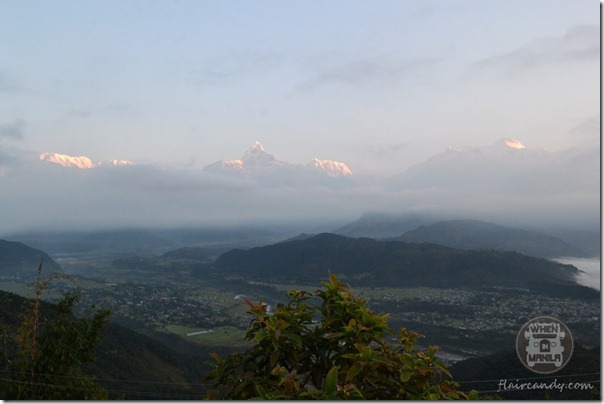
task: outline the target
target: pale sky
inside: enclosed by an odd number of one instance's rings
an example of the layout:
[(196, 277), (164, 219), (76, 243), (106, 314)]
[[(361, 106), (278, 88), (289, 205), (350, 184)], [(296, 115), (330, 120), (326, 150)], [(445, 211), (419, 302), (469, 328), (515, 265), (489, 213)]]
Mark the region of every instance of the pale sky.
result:
[(528, 146), (560, 150), (599, 135), (600, 3), (594, 0), (524, 0), (268, 1), (175, 1), (57, 0), (49, 1), (1, 0), (0, 9), (0, 160), (34, 158), (43, 151), (88, 156), (94, 160), (123, 159), (166, 167), (202, 167), (217, 160), (238, 158), (257, 139), (277, 158), (301, 165), (316, 157), (346, 162), (356, 174), (397, 173), (451, 146), (484, 146), (504, 137), (518, 138)]

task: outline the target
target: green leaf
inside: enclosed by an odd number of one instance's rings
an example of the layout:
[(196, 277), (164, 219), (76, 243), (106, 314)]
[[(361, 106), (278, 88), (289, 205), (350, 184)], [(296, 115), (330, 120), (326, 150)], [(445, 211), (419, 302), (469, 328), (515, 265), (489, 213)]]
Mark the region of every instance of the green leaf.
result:
[(324, 393), (328, 396), (332, 395), (336, 392), (337, 388), (338, 380), (338, 368), (339, 367), (335, 366), (330, 369), (330, 370), (327, 375), (325, 381), (324, 389)]
[(265, 390), (264, 389), (261, 385), (255, 385), (255, 389), (257, 393), (261, 399), (268, 399), (268, 397)]
[(262, 340), (266, 338), (268, 334), (266, 330), (259, 331), (261, 332), (256, 333), (255, 337), (256, 341), (260, 342)]
[(362, 366), (358, 362), (354, 364), (347, 373), (346, 378), (347, 381), (349, 381), (353, 379), (362, 369)]
[(426, 355), (431, 358), (434, 358), (436, 353), (438, 349), (436, 346), (431, 346), (433, 345), (426, 347)]
[(284, 332), (283, 335), (287, 338), (293, 341), (296, 346), (298, 349), (302, 349), (303, 345), (302, 339), (299, 335), (287, 332)]
[(334, 333), (329, 333), (324, 335), (323, 338), (330, 340), (331, 339), (343, 337), (347, 334), (343, 332), (332, 332)]
[(409, 381), (412, 375), (412, 372), (408, 371), (406, 371), (401, 373), (399, 379), (400, 377), (401, 382), (405, 383)]

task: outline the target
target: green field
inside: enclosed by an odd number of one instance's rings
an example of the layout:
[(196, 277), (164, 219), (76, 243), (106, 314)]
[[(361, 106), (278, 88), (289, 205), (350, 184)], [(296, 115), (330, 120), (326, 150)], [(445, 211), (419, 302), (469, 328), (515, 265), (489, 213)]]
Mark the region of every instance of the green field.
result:
[(168, 325), (164, 330), (178, 335), (184, 338), (206, 345), (235, 346), (241, 346), (245, 344), (244, 335), (245, 337), (245, 331), (236, 327), (228, 326), (216, 327), (211, 329), (212, 331), (207, 333), (190, 336), (186, 336), (189, 333), (204, 331), (208, 331), (208, 328), (198, 328), (175, 325)]

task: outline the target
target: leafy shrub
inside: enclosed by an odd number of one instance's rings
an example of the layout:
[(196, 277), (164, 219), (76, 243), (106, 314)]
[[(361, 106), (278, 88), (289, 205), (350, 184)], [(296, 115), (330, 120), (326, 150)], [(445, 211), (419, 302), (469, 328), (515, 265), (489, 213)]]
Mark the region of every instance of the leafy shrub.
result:
[[(449, 372), (441, 361), (436, 358), (437, 347), (428, 347), (423, 353), (415, 343), (419, 335), (401, 328), (396, 335), (387, 325), (388, 314), (376, 314), (367, 308), (365, 301), (354, 296), (350, 288), (331, 274), (329, 282), (323, 282), (325, 289), (311, 293), (303, 291), (289, 291), (289, 303), (278, 305), (274, 313), (268, 313), (266, 305), (261, 302), (256, 304), (247, 301), (249, 314), (253, 316), (246, 334), (246, 339), (255, 341), (255, 345), (243, 353), (234, 354), (224, 358), (214, 353), (215, 369), (204, 378), (215, 382), (206, 397), (210, 399), (456, 399), (468, 398), (465, 394), (457, 390)], [(321, 302), (318, 306), (311, 305), (309, 300), (317, 296)], [(386, 342), (389, 337), (393, 343)]]

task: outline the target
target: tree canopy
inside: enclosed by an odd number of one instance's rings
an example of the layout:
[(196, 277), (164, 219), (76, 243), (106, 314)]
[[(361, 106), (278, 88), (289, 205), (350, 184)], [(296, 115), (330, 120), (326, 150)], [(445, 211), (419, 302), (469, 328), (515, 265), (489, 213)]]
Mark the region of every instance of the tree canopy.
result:
[(295, 290), (289, 292), (289, 303), (278, 305), (272, 314), (265, 304), (246, 301), (251, 319), (246, 335), (247, 340), (255, 341), (254, 345), (243, 353), (237, 353), (224, 358), (214, 353), (215, 367), (205, 378), (215, 382), (206, 397), (210, 399), (458, 399), (468, 398), (457, 387), (445, 365), (436, 357), (437, 347), (429, 347), (422, 352), (416, 341), (420, 335), (402, 328), (396, 333), (387, 326), (388, 314), (377, 314), (368, 309), (364, 300), (355, 296), (347, 285), (331, 274), (328, 282), (323, 282), (324, 288), (313, 293)]

